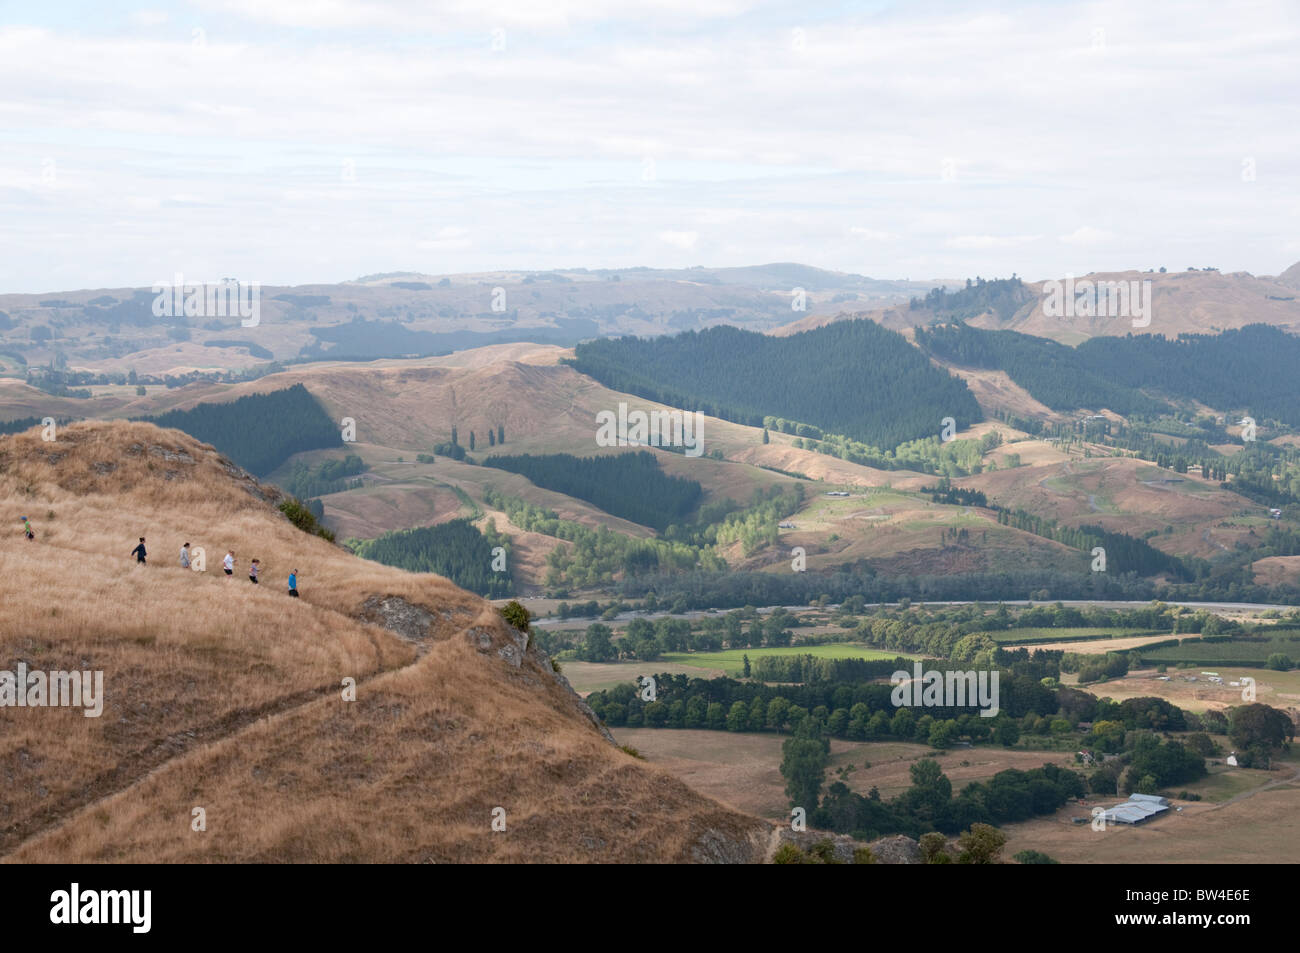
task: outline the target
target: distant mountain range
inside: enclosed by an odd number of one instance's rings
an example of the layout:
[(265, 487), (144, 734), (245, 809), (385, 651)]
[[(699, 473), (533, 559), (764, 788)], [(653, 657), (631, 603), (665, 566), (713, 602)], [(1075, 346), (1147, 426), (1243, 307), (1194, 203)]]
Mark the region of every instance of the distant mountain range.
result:
[[(883, 306), (868, 310), (846, 310), (834, 315), (810, 314), (772, 332), (781, 336), (849, 317), (865, 317), (896, 330), (960, 320), (975, 327), (996, 330), (1013, 330), (1074, 345), (1092, 337), (1152, 334), (1173, 338), (1184, 333), (1215, 333), (1260, 322), (1295, 332), (1300, 329), (1300, 262), (1275, 277), (1255, 276), (1246, 272), (1224, 273), (1214, 270), (1191, 270), (1165, 273), (1136, 271), (1091, 273), (1070, 279), (1080, 290), (1089, 284), (1125, 282), (1140, 289), (1142, 282), (1150, 281), (1150, 320), (1127, 313), (1089, 314), (1073, 307), (1063, 314), (1052, 315), (1052, 281), (1023, 282), (1018, 290), (994, 295), (963, 294), (965, 282), (951, 286), (954, 293), (937, 302), (924, 300)], [(1064, 290), (1067, 278), (1062, 277), (1059, 290)], [(971, 291), (979, 292), (977, 281)]]
[(1174, 337), (1183, 332), (1213, 333), (1260, 322), (1293, 331), (1300, 326), (1300, 263), (1274, 278), (1214, 271), (1124, 272), (1083, 275), (1075, 281), (1151, 282), (1151, 322), (1138, 328), (1129, 316), (1051, 315), (1048, 282), (939, 280), (884, 280), (790, 263), (727, 268), (513, 271), (452, 275), (393, 272), (338, 283), (295, 286), (261, 285), (259, 323), (245, 328), (239, 318), (202, 314), (157, 316), (152, 288), (89, 289), (0, 296), (0, 374), (25, 376), (25, 365), (108, 374), (181, 375), (191, 372), (236, 371), (266, 363), (440, 355), (482, 346), (526, 341), (568, 347), (586, 339), (624, 335), (653, 336), (726, 325), (783, 335), (850, 317), (865, 317), (896, 330), (960, 320), (979, 328), (1014, 330), (1074, 345), (1091, 337), (1141, 332)]
[[(437, 276), (406, 272), (373, 275), (347, 282), (290, 287), (261, 284), (258, 325), (244, 328), (239, 318), (202, 315), (155, 316), (155, 292), (145, 287), (0, 295), (0, 352), (10, 355), (10, 364), (47, 365), (107, 373), (135, 370), (140, 374), (179, 375), (192, 370), (241, 369), (271, 360), (365, 359), (445, 354), (473, 347), (521, 341), (569, 346), (587, 338), (630, 334), (650, 336), (724, 324), (759, 330), (778, 327), (794, 317), (900, 304), (949, 282), (880, 280), (790, 263), (734, 268), (519, 271)], [(238, 276), (245, 283), (257, 276)]]

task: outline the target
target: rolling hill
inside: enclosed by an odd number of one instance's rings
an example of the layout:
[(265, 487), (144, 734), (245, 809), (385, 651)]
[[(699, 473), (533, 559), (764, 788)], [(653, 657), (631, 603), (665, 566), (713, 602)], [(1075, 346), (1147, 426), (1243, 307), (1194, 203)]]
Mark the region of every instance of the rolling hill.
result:
[[(868, 318), (896, 331), (960, 318), (975, 327), (991, 330), (1012, 330), (1073, 345), (1098, 336), (1121, 337), (1130, 333), (1150, 333), (1172, 338), (1185, 333), (1209, 334), (1260, 323), (1300, 332), (1300, 262), (1276, 277), (1256, 276), (1246, 272), (1223, 273), (1209, 270), (1156, 272), (1137, 271), (1095, 272), (1076, 277), (1075, 281), (1151, 281), (1151, 323), (1147, 328), (1135, 329), (1131, 317), (1075, 315), (1056, 317), (1044, 312), (1048, 297), (1047, 282), (1024, 282), (1024, 294), (1012, 309), (985, 308), (959, 314), (925, 305), (894, 304), (872, 309), (848, 309), (834, 316), (821, 312), (805, 316), (770, 332), (783, 336), (853, 317)], [(959, 282), (949, 286), (959, 290)]]
[(238, 317), (154, 316), (155, 293), (149, 288), (88, 289), (30, 294), (0, 294), (0, 369), (19, 357), (32, 367), (66, 361), (69, 369), (124, 375), (132, 370), (157, 376), (247, 369), (275, 360), (425, 356), (524, 341), (569, 346), (586, 337), (616, 334), (652, 335), (724, 324), (763, 329), (779, 325), (797, 313), (837, 313), (847, 303), (871, 307), (925, 294), (936, 282), (880, 280), (801, 265), (781, 264), (727, 268), (525, 271), (446, 275), (399, 273), (366, 276), (353, 281), (303, 286), (259, 286), (259, 324), (245, 328)]
[[(275, 507), (281, 495), (186, 435), (144, 423), (75, 423), (47, 442), (35, 431), (0, 438), (0, 493), (15, 530), (0, 540), (0, 569), (14, 581), (0, 626), (5, 669), (103, 671), (105, 708), (98, 719), (73, 708), (10, 708), (0, 725), (0, 860), (22, 862), (244, 861), (355, 862), (753, 861), (768, 849), (769, 825), (699, 796), (679, 781), (615, 748), (538, 649), (485, 602), (435, 576), (410, 574), (360, 560), (289, 523)], [(206, 573), (181, 570), (175, 553), (185, 540), (205, 549)], [(148, 538), (149, 565), (137, 565), (127, 554), (140, 534)], [(252, 556), (263, 562), (263, 584), (254, 588), (242, 575)], [(217, 562), (228, 548), (237, 553), (236, 577), (224, 578)], [(296, 568), (302, 598), (287, 598), (282, 580)], [(31, 517), (37, 538), (28, 542), (18, 531), (18, 515)], [(504, 808), (505, 831), (492, 830), (494, 808)], [(344, 699), (344, 679), (355, 679), (355, 701)]]
[[(1008, 278), (939, 294), (933, 282), (912, 288), (918, 306), (895, 305), (893, 314), (841, 311), (874, 295), (901, 295), (901, 286), (784, 263), (756, 268), (492, 273), (474, 276), (376, 275), (341, 285), (264, 289), (267, 321), (251, 329), (186, 327), (191, 337), (127, 319), (134, 313), (118, 293), (57, 293), (18, 302), (0, 334), (33, 363), (59, 349), (72, 369), (71, 345), (102, 348), (104, 330), (78, 324), (80, 317), (119, 321), (115, 347), (132, 359), (193, 347), (215, 355), (246, 330), (246, 359), (260, 351), (321, 358), (177, 386), (90, 383), (86, 399), (0, 376), (0, 419), (116, 419), (187, 413), (220, 420), (222, 433), (267, 430), (246, 399), (303, 388), (337, 428), (353, 423), (356, 440), (338, 447), (322, 425), (315, 449), (278, 457), (250, 456), (269, 483), (287, 485), (295, 468), (356, 454), (366, 467), (348, 489), (318, 490), (323, 521), (346, 541), (463, 518), (511, 537), (511, 572), (521, 592), (536, 593), (554, 562), (575, 548), (574, 531), (516, 524), (517, 504), (541, 508), (566, 526), (616, 534), (620, 546), (664, 536), (656, 529), (683, 522), (707, 546), (694, 517), (750, 507), (757, 494), (805, 488), (804, 504), (786, 516), (799, 527), (716, 550), (731, 569), (775, 571), (792, 545), (803, 546), (815, 571), (855, 564), (889, 576), (1043, 569), (1073, 572), (1081, 553), (1002, 522), (993, 509), (936, 503), (920, 491), (945, 474), (1004, 510), (1148, 537), (1150, 546), (1180, 557), (1220, 564), (1259, 546), (1274, 526), (1267, 514), (1296, 482), (1292, 397), (1287, 390), (1294, 267), (1274, 280), (1206, 271), (1100, 276), (1153, 281), (1157, 311), (1148, 337), (1128, 339), (1129, 328), (1078, 319), (1041, 323), (1041, 285)], [(624, 404), (635, 410), (705, 409), (703, 457), (654, 451), (662, 474), (700, 484), (699, 506), (691, 513), (659, 514), (602, 497), (604, 506), (480, 463), (492, 455), (596, 457), (635, 449), (596, 445), (597, 414)], [(387, 326), (418, 351), (452, 344), (494, 342), (444, 355), (336, 361), (314, 330), (353, 325), (353, 341), (386, 340)], [(555, 319), (595, 322), (596, 339), (568, 347), (511, 339), (561, 327)], [(1300, 583), (1289, 548), (1283, 544), (1260, 553), (1258, 580)], [(808, 290), (809, 319), (762, 335), (788, 313), (789, 285)], [(1247, 406), (1261, 417), (1262, 436), (1245, 454), (1236, 418)], [(817, 502), (828, 489), (852, 492), (853, 507), (845, 514)], [(1160, 334), (1235, 326), (1257, 324), (1176, 344)], [(483, 309), (482, 296), (500, 286), (512, 304), (506, 314)], [(456, 432), (469, 460), (429, 455)], [(797, 336), (794, 332), (857, 313), (894, 326), (844, 321)], [(957, 419), (956, 439), (941, 447), (936, 430), (948, 414)], [(863, 505), (874, 490), (898, 495), (887, 506)], [(41, 320), (54, 329), (49, 340), (28, 340)], [(1208, 311), (1228, 316), (1223, 323), (1196, 323)], [(652, 335), (639, 340), (604, 337), (628, 332)], [(949, 324), (914, 335), (911, 325)]]

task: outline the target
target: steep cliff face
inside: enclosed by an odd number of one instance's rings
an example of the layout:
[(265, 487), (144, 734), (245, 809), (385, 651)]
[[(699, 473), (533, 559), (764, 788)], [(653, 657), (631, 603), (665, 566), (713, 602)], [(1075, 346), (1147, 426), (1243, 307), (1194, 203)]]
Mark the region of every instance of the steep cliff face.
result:
[[(624, 753), (536, 646), (486, 602), (437, 576), (408, 573), (364, 561), (292, 526), (275, 507), (280, 495), (185, 435), (144, 424), (73, 424), (45, 442), (37, 431), (0, 439), (0, 509), (13, 515), (12, 532), (0, 537), (0, 572), (16, 584), (0, 620), (0, 670), (103, 672), (103, 710), (96, 718), (75, 707), (8, 707), (0, 721), (0, 858), (7, 861), (758, 862), (769, 853), (771, 826), (697, 794), (677, 779)], [(178, 548), (186, 541), (204, 552), (205, 572), (180, 569)], [(148, 563), (140, 566), (128, 555), (141, 535), (147, 537)], [(288, 598), (283, 578), (296, 569), (302, 598)], [(226, 578), (219, 563), (227, 551), (235, 552), (236, 573)], [(252, 557), (264, 566), (259, 586), (246, 579)], [(24, 538), (18, 516), (30, 517), (37, 539)]]

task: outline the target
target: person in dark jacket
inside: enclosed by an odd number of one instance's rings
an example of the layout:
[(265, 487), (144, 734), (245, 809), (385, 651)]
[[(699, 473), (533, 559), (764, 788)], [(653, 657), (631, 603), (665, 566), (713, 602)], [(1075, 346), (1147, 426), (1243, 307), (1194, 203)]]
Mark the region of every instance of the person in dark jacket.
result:
[(147, 553), (145, 546), (145, 538), (140, 536), (138, 546), (132, 551), (131, 555), (135, 555), (139, 564), (145, 564)]

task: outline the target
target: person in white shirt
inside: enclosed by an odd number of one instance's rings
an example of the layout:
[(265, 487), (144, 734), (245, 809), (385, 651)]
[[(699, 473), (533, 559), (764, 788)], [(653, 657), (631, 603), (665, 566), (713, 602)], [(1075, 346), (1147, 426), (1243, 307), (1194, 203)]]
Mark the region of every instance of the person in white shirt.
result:
[(223, 560), (223, 566), (225, 574), (228, 578), (232, 578), (234, 568), (235, 560), (233, 551), (228, 551)]

